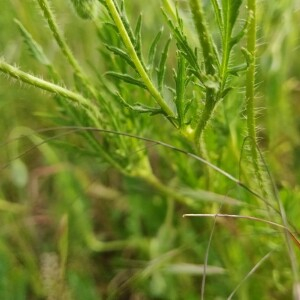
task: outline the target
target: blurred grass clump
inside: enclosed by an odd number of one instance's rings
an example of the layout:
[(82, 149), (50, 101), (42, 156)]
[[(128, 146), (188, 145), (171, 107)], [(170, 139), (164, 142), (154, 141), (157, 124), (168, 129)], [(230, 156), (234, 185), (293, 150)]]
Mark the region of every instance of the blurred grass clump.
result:
[[(299, 216), (300, 178), (300, 83), (299, 32), (300, 6), (297, 0), (269, 1), (168, 1), (130, 1), (100, 0), (74, 1), (42, 0), (30, 1), (10, 0), (1, 2), (0, 33), (0, 97), (1, 171), (0, 194), (0, 299), (235, 299), (299, 299), (298, 261), (300, 256), (297, 230), (300, 226)], [(257, 217), (269, 223), (220, 217), (210, 218), (181, 218), (186, 213), (226, 214)]]

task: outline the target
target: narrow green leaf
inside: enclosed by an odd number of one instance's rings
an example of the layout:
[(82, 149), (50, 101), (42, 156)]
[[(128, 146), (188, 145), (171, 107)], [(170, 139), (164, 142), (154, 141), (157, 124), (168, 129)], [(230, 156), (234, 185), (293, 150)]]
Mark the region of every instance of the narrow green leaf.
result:
[(225, 96), (234, 88), (231, 87), (230, 87), (226, 88), (226, 89), (222, 91), (221, 97), (222, 98), (220, 99), (225, 98)]
[(117, 47), (111, 46), (107, 44), (105, 44), (105, 47), (110, 51), (116, 55), (120, 57), (126, 61), (128, 65), (130, 65), (135, 71), (136, 69), (136, 68), (133, 62), (128, 54), (123, 50)]
[(177, 109), (178, 115), (179, 126), (181, 127), (183, 125), (184, 121), (184, 105), (183, 100), (184, 102), (185, 89), (186, 69), (186, 63), (185, 59), (182, 54), (179, 51), (177, 55), (178, 57), (178, 64), (177, 73), (175, 77), (176, 83), (176, 96), (175, 101)]
[(103, 26), (104, 25), (112, 29), (115, 33), (119, 34), (117, 26), (113, 23), (111, 22), (103, 22)]
[(222, 2), (223, 12), (224, 28), (226, 32), (225, 31), (225, 35), (227, 33), (231, 35), (232, 30), (234, 26), (239, 14), (239, 10), (242, 3), (242, 0), (223, 0)]
[(244, 56), (245, 60), (245, 63), (240, 64), (235, 66), (228, 69), (228, 73), (234, 76), (238, 76), (239, 75), (238, 73), (243, 71), (247, 70), (247, 69), (250, 65), (253, 59), (252, 55), (246, 50), (248, 49), (242, 48), (241, 47), (241, 51)]
[(140, 59), (141, 61), (142, 59), (142, 55), (141, 51), (142, 45), (141, 35), (142, 21), (142, 15), (140, 14), (136, 25), (135, 32), (135, 36), (136, 40), (134, 46), (137, 54)]
[[(190, 65), (190, 69), (194, 70), (193, 71), (193, 73), (203, 84), (203, 74), (199, 65), (198, 60), (196, 55), (197, 51), (192, 49), (188, 43), (187, 39), (180, 26), (176, 26), (168, 16), (164, 10), (162, 10), (164, 16), (168, 25), (172, 32), (174, 37), (175, 37), (178, 49), (182, 52), (183, 55), (187, 61)], [(177, 22), (181, 23), (181, 20)]]
[(231, 53), (233, 47), (242, 37), (246, 28), (245, 26), (239, 33), (239, 34), (232, 38), (232, 32), (239, 14), (239, 10), (243, 0), (222, 0), (222, 17), (223, 21), (222, 42), (222, 61), (220, 73), (222, 90), (226, 87), (228, 75), (229, 74), (228, 69)]
[(194, 23), (198, 36), (199, 42), (201, 46), (204, 58), (204, 63), (205, 69), (207, 74), (212, 75), (216, 74), (217, 59), (215, 51), (216, 47), (214, 44), (212, 36), (207, 24), (206, 19), (202, 5), (198, 0), (189, 0), (189, 4), (190, 8), (193, 18)]
[(141, 113), (150, 113), (152, 115), (160, 114), (164, 114), (164, 112), (159, 108), (155, 108), (148, 106), (145, 105), (140, 103), (136, 103), (135, 105), (131, 106), (131, 110), (132, 109)]
[(148, 63), (149, 67), (152, 67), (154, 62), (155, 55), (157, 50), (157, 46), (162, 34), (163, 30), (162, 28), (157, 34), (154, 39), (149, 49), (148, 58)]
[(140, 103), (136, 103), (133, 105), (131, 105), (127, 102), (125, 100), (119, 93), (117, 95), (122, 104), (126, 107), (133, 111), (135, 111), (141, 113), (149, 113), (152, 115), (160, 114), (164, 114), (163, 110), (160, 108), (154, 108)]
[(236, 76), (240, 75), (237, 73), (247, 70), (248, 66), (248, 64), (246, 63), (242, 63), (244, 64), (240, 64), (233, 67), (229, 68), (228, 73), (232, 75)]
[(136, 79), (131, 76), (127, 74), (123, 74), (111, 71), (107, 72), (106, 71), (106, 75), (110, 76), (123, 81), (130, 84), (138, 86), (142, 88), (147, 89), (146, 85), (141, 81), (137, 79)]
[[(193, 103), (193, 99), (187, 99), (189, 100), (185, 101), (184, 112), (184, 116), (187, 114), (190, 108), (192, 103)], [(187, 124), (187, 122), (184, 123)]]
[(250, 15), (247, 19), (247, 20), (244, 24), (242, 28), (239, 32), (238, 34), (237, 34), (233, 37), (231, 37), (230, 44), (231, 49), (234, 45), (235, 45), (242, 39), (245, 34), (246, 34), (250, 19)]
[(160, 92), (162, 90), (165, 73), (166, 68), (166, 64), (168, 52), (169, 47), (171, 40), (171, 38), (169, 38), (166, 43), (162, 53), (157, 74), (158, 88)]
[(211, 2), (212, 2), (215, 14), (217, 23), (220, 31), (222, 34), (223, 29), (223, 25), (222, 10), (218, 0), (211, 0)]
[(51, 65), (49, 60), (45, 54), (42, 48), (33, 38), (31, 34), (30, 34), (19, 20), (15, 19), (15, 23), (17, 24), (23, 38), (24, 42), (27, 46), (29, 51), (33, 58), (34, 58), (40, 63), (47, 66)]
[(245, 58), (246, 62), (248, 66), (252, 63), (254, 58), (253, 57), (253, 56), (247, 49), (242, 47), (241, 50)]
[(114, 0), (113, 1), (115, 5), (115, 6), (119, 12), (120, 17), (126, 30), (129, 37), (133, 45), (134, 44), (136, 43), (136, 40), (132, 29), (126, 13), (124, 1), (121, 2), (121, 10), (120, 10), (116, 1)]

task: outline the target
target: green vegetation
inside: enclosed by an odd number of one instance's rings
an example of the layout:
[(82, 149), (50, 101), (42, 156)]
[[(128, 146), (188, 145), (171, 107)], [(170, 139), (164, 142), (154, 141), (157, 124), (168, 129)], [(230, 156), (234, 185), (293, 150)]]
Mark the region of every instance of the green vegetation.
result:
[(0, 251), (0, 299), (275, 299), (300, 299), (298, 262), (300, 257), (300, 244), (297, 230), (300, 226), (299, 209), (300, 185), (299, 93), (300, 89), (299, 30), (300, 7), (298, 1), (212, 0), (162, 1), (84, 0), (60, 1), (56, 0), (14, 1), (1, 2), (0, 61), (1, 156), (0, 211), (1, 222)]

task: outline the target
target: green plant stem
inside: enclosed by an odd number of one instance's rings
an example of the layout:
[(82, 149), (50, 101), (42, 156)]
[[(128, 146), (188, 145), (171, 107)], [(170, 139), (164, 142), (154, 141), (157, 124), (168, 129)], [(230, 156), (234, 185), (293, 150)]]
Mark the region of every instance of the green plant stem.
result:
[(268, 196), (267, 188), (266, 188), (261, 169), (259, 163), (259, 156), (256, 144), (257, 144), (256, 126), (254, 109), (255, 107), (255, 74), (256, 52), (256, 0), (249, 0), (247, 1), (250, 18), (248, 30), (247, 35), (247, 49), (250, 54), (252, 58), (246, 73), (246, 103), (247, 125), (247, 132), (250, 139), (250, 150), (252, 163), (257, 183), (259, 187), (262, 191), (264, 197)]
[(254, 110), (255, 106), (255, 74), (256, 52), (256, 0), (248, 0), (247, 4), (250, 17), (248, 28), (247, 37), (247, 50), (251, 56), (251, 61), (249, 64), (246, 74), (246, 104), (247, 126), (247, 132), (250, 139), (250, 151), (252, 163), (257, 183), (264, 197), (268, 199), (268, 192), (263, 179), (263, 175), (259, 163), (259, 155), (257, 147), (257, 140), (256, 129), (255, 114)]
[(256, 147), (257, 136), (256, 135), (256, 128), (254, 108), (255, 94), (255, 66), (256, 58), (255, 60), (256, 38), (256, 5), (255, 0), (248, 0), (248, 9), (251, 15), (249, 23), (248, 31), (247, 36), (247, 51), (252, 55), (252, 60), (248, 68), (246, 75), (246, 102), (247, 124), (247, 128), (248, 134), (251, 138), (251, 152), (252, 162), (256, 173), (258, 177), (259, 183), (261, 186), (262, 180), (260, 174), (258, 159), (258, 155)]
[(48, 23), (50, 29), (55, 39), (61, 50), (71, 65), (77, 73), (82, 73), (82, 72), (81, 68), (72, 53), (72, 52), (68, 46), (59, 30), (58, 26), (57, 25), (53, 14), (51, 11), (49, 4), (47, 0), (37, 0), (38, 3), (44, 15), (44, 16)]
[(213, 47), (210, 35), (209, 35), (206, 23), (204, 16), (203, 9), (201, 4), (201, 0), (189, 0), (189, 3), (191, 11), (193, 15), (193, 18), (194, 22), (202, 49), (204, 58), (204, 63), (206, 71), (206, 73), (210, 75), (214, 75), (215, 73), (214, 62), (215, 61)]
[[(214, 63), (215, 62), (214, 55), (213, 47), (210, 35), (209, 35), (204, 15), (202, 6), (201, 1), (197, 0), (189, 0), (190, 7), (193, 17), (194, 22), (202, 49), (204, 58), (204, 62), (206, 74), (210, 76), (214, 76), (215, 72)], [(211, 117), (216, 104), (216, 98), (214, 89), (207, 87), (206, 94), (204, 109), (202, 113), (199, 121), (195, 130), (194, 138), (194, 142), (197, 150), (201, 156), (205, 156), (205, 146), (200, 144), (204, 144), (203, 137), (203, 133)]]
[(106, 4), (113, 19), (118, 29), (123, 42), (127, 49), (128, 53), (132, 60), (138, 72), (150, 93), (156, 101), (166, 114), (167, 116), (171, 117), (175, 117), (176, 114), (173, 111), (167, 104), (162, 97), (162, 96), (152, 82), (143, 66), (143, 65), (138, 56), (133, 45), (120, 16), (114, 3), (113, 0), (106, 0)]
[[(247, 36), (247, 51), (252, 55), (252, 60), (248, 68), (246, 75), (246, 101), (247, 123), (248, 136), (251, 138), (251, 143), (250, 148), (252, 161), (257, 180), (259, 185), (262, 190), (264, 196), (266, 197), (270, 195), (269, 190), (265, 183), (260, 167), (259, 162), (259, 154), (256, 145), (257, 138), (256, 134), (255, 115), (254, 111), (255, 89), (255, 65), (256, 59), (255, 55), (256, 45), (256, 0), (248, 0), (247, 3), (248, 9), (250, 13), (250, 18)], [(295, 283), (295, 284), (299, 284), (299, 276), (298, 271), (297, 260), (293, 248), (292, 248), (290, 239), (292, 238), (289, 231), (285, 230), (285, 239), (288, 250), (290, 260)], [(280, 211), (282, 221), (285, 227), (287, 227), (287, 220), (285, 214), (285, 210), (279, 198), (278, 203)], [(275, 196), (276, 198), (276, 191)]]
[(56, 21), (54, 15), (51, 10), (50, 7), (48, 0), (36, 0), (38, 3), (42, 11), (51, 31), (53, 36), (62, 52), (70, 64), (73, 68), (75, 72), (81, 79), (83, 83), (89, 91), (93, 96), (93, 97), (97, 98), (97, 94), (96, 92), (89, 82), (85, 73), (80, 66), (69, 47), (60, 31)]
[[(194, 135), (194, 144), (195, 144), (198, 155), (207, 161), (209, 161), (209, 157), (207, 151), (203, 133), (206, 127), (208, 122), (213, 114), (214, 106), (205, 105), (204, 110), (201, 115), (201, 118), (196, 127)], [(204, 172), (206, 184), (206, 188), (209, 189), (212, 176), (213, 176), (212, 170), (207, 166), (204, 168)]]
[[(225, 28), (222, 39), (223, 43), (222, 48), (222, 61), (220, 71), (220, 77), (221, 85), (220, 92), (222, 93), (226, 84), (228, 67), (230, 54), (230, 37), (231, 33), (228, 28)], [(227, 21), (226, 25), (228, 23)]]
[(99, 117), (99, 113), (97, 107), (90, 101), (85, 98), (81, 95), (60, 86), (56, 84), (49, 82), (27, 73), (22, 71), (15, 67), (7, 63), (2, 59), (0, 57), (0, 71), (16, 79), (26, 83), (30, 85), (50, 92), (71, 100), (76, 104), (86, 108), (91, 118), (98, 124), (97, 118)]
[(203, 143), (203, 133), (213, 113), (214, 107), (215, 109), (214, 97), (211, 91), (207, 91), (206, 96), (206, 100), (204, 108), (201, 114), (200, 120), (199, 121), (196, 127), (194, 135), (194, 142), (196, 146), (197, 151), (199, 151), (200, 156), (203, 155), (202, 150), (204, 147), (200, 144)]
[(264, 180), (261, 168), (259, 164), (259, 154), (257, 148), (257, 140), (256, 129), (255, 114), (254, 110), (255, 106), (255, 75), (256, 53), (256, 0), (249, 0), (247, 1), (250, 18), (248, 30), (247, 35), (247, 50), (250, 54), (252, 58), (246, 73), (246, 104), (247, 126), (247, 132), (250, 139), (250, 150), (252, 163), (257, 183), (262, 192), (264, 197), (267, 198), (270, 194)]
[(170, 4), (170, 0), (162, 0), (163, 7), (165, 8), (168, 13), (172, 18), (174, 20), (176, 20), (177, 19), (176, 12), (173, 7), (171, 3)]

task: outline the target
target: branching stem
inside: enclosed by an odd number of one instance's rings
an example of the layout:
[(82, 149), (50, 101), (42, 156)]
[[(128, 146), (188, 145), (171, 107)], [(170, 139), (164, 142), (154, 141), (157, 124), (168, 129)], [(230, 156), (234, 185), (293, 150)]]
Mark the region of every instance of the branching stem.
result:
[(174, 112), (167, 104), (160, 93), (154, 85), (146, 71), (136, 52), (133, 44), (124, 25), (116, 7), (113, 0), (106, 0), (106, 4), (113, 19), (125, 46), (127, 49), (128, 53), (132, 60), (138, 72), (150, 93), (156, 101), (166, 114), (170, 117), (175, 117), (176, 114)]
[(74, 56), (71, 50), (65, 40), (61, 32), (60, 31), (55, 19), (54, 15), (51, 10), (49, 5), (48, 0), (37, 0), (38, 3), (48, 24), (53, 36), (55, 39), (60, 49), (70, 64), (73, 68), (75, 72), (81, 79), (83, 83), (93, 96), (93, 97), (97, 98), (97, 94), (94, 89), (91, 85), (84, 72)]

